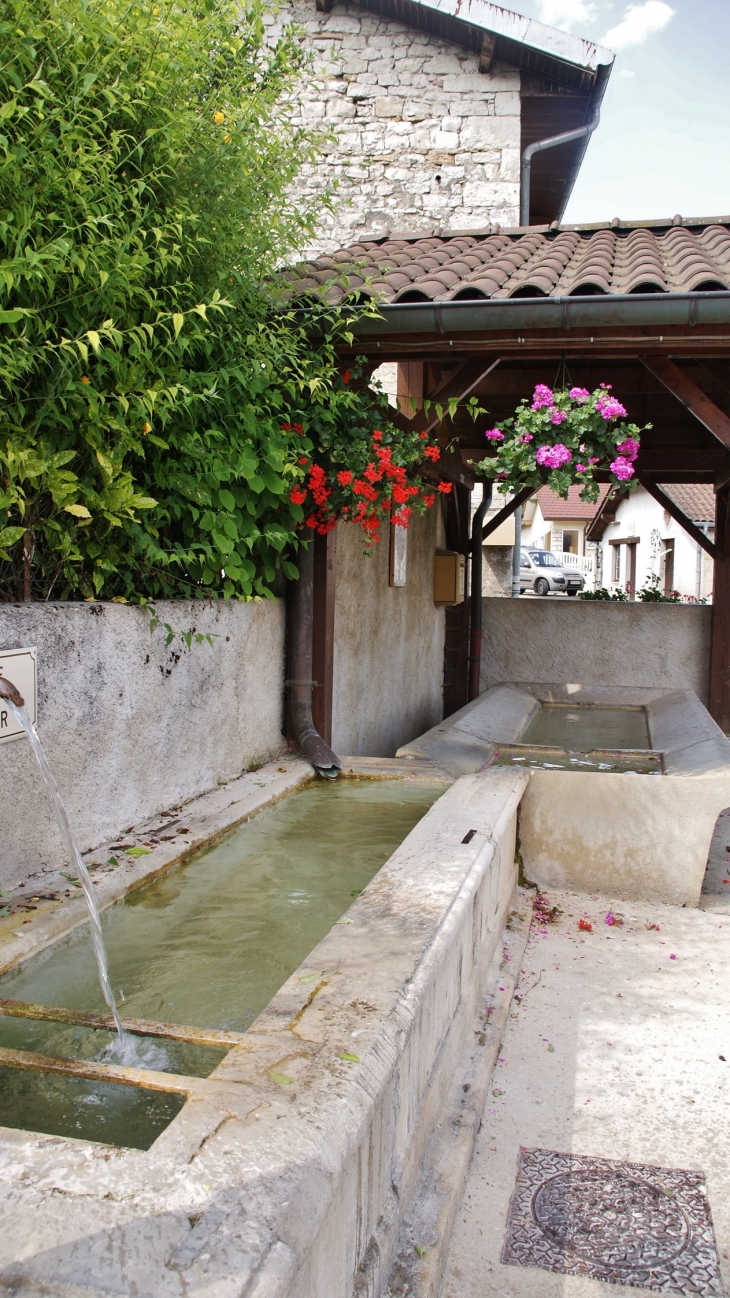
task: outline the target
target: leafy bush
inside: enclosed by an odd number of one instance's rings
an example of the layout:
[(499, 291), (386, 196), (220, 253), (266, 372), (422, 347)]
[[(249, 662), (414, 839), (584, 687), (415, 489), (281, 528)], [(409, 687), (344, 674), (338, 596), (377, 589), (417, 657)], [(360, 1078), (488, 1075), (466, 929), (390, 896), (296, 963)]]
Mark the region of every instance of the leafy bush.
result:
[(324, 313), (325, 338), (313, 347), (308, 327), (270, 301), (264, 288), (274, 267), (312, 225), (312, 216), (287, 191), (301, 163), (316, 156), (318, 136), (294, 126), (291, 94), (304, 58), (294, 29), (268, 47), (260, 0), (127, 5), (115, 0), (6, 0), (0, 11), (0, 509), (0, 598), (97, 597), (124, 599), (166, 596), (267, 594), (303, 515), (289, 495), (300, 474), (297, 439), (288, 426), (316, 415), (330, 422), (351, 418), (370, 400), (342, 385), (334, 349), (337, 333)]

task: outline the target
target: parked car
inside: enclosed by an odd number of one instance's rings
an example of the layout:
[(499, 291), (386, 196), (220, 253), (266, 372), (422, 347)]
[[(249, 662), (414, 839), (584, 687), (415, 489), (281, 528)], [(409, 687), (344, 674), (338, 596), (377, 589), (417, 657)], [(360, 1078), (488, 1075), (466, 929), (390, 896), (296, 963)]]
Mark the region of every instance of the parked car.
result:
[(520, 575), (520, 595), (529, 588), (541, 596), (546, 596), (551, 592), (561, 592), (574, 597), (585, 585), (584, 576), (577, 570), (564, 568), (557, 558), (550, 551), (538, 549), (523, 550), (521, 552)]

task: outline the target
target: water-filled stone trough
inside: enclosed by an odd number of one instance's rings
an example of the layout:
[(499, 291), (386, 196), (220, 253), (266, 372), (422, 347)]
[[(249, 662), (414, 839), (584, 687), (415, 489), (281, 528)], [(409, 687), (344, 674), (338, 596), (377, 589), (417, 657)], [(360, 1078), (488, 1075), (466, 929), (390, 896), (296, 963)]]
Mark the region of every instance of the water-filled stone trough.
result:
[(717, 815), (730, 804), (730, 743), (692, 691), (588, 686), (580, 684), (521, 683), (497, 685), (401, 750), (398, 756), (437, 762), (454, 775), (501, 765), (529, 770), (530, 780), (520, 808), (519, 845), (526, 878), (541, 885), (697, 906)]
[[(136, 1292), (141, 1298), (380, 1298), (400, 1259), (422, 1239), (444, 1240), (462, 1186), (513, 984), (505, 943), (522, 922), (515, 900), (519, 863), (534, 882), (697, 904), (714, 821), (730, 800), (730, 745), (691, 693), (594, 690), (582, 686), (507, 685), (496, 687), (400, 752), (397, 760), (351, 760), (338, 786), (314, 786), (312, 769), (300, 759), (274, 763), (190, 805), (190, 848), (159, 846), (94, 885), (123, 1027), (139, 1044), (133, 1064), (114, 1060), (111, 1016), (104, 1014), (80, 902), (73, 900), (38, 915), (27, 927), (0, 933), (0, 1188), (4, 1225), (0, 1241), (0, 1292), (86, 1296)], [(419, 1294), (436, 1294), (439, 1267), (423, 1262)]]

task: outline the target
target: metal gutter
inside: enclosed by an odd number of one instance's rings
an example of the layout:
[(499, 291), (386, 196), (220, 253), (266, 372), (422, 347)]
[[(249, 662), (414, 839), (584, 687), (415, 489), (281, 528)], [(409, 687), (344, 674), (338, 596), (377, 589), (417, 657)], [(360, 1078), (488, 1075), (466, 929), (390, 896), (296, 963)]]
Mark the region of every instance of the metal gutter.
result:
[(379, 306), (380, 318), (361, 317), (356, 308), (343, 311), (357, 337), (383, 337), (413, 333), (445, 335), (474, 332), (603, 328), (621, 326), (658, 327), (730, 324), (730, 291), (717, 292), (632, 294), (499, 299), (391, 304)]

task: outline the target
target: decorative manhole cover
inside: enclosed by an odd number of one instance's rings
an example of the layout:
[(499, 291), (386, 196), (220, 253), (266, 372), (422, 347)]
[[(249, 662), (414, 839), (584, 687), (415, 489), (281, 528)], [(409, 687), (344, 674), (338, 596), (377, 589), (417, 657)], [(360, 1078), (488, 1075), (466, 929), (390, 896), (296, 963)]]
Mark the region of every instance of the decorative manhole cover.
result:
[(521, 1149), (516, 1187), (510, 1204), (502, 1263), (535, 1267), (663, 1293), (704, 1298), (725, 1295), (703, 1173), (562, 1154), (553, 1151)]

